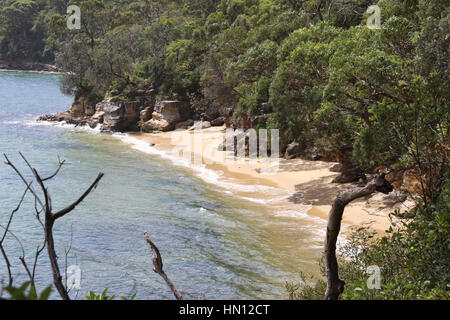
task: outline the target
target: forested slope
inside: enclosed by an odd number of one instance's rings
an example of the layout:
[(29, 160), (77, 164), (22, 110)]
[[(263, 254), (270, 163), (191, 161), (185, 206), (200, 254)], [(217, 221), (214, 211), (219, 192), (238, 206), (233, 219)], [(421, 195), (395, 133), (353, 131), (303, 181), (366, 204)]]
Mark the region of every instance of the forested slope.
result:
[[(159, 95), (190, 102), (196, 110), (232, 107), (236, 114), (252, 116), (262, 113), (261, 104), (269, 101), (274, 109), (266, 126), (280, 129), (283, 147), (295, 140), (304, 148), (315, 146), (339, 159), (357, 159), (365, 167), (395, 163), (404, 152), (401, 145), (391, 144), (399, 114), (408, 122), (408, 113), (424, 113), (433, 118), (440, 118), (447, 113), (448, 93), (449, 1), (380, 0), (376, 2), (381, 10), (381, 30), (369, 29), (366, 24), (368, 6), (375, 3), (367, 0), (349, 1), (225, 0), (143, 1), (111, 1), (91, 0), (69, 1), (27, 0), (5, 0), (1, 5), (1, 59), (24, 59), (42, 61), (55, 61), (60, 68), (71, 73), (64, 78), (64, 91), (77, 91), (93, 100), (100, 100), (110, 90), (126, 99), (132, 99), (137, 90), (150, 87), (156, 89)], [(81, 7), (81, 30), (67, 30), (65, 9), (73, 3)]]

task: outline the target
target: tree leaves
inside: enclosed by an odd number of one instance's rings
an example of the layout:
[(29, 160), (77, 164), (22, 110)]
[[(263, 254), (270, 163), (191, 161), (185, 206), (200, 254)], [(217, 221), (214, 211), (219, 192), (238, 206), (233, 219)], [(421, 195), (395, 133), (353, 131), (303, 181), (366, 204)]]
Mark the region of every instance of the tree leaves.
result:
[(52, 284), (46, 288), (38, 295), (35, 286), (33, 285), (30, 286), (30, 282), (28, 281), (23, 283), (20, 287), (7, 287), (3, 288), (10, 294), (10, 300), (48, 300), (52, 290)]

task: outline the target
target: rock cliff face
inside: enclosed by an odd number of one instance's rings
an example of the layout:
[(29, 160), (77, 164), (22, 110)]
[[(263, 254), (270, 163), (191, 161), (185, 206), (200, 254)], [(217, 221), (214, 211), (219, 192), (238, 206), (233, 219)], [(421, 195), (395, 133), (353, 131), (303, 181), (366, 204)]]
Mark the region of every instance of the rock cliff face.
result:
[(419, 176), (417, 170), (413, 169), (408, 170), (391, 172), (386, 175), (386, 180), (390, 182), (394, 187), (394, 188), (399, 190), (403, 192), (406, 192), (410, 194), (417, 194), (422, 195), (422, 191), (421, 184), (418, 178)]
[(38, 118), (38, 121), (46, 121), (65, 122), (69, 124), (81, 125), (83, 126), (87, 125), (93, 128), (103, 121), (100, 114), (96, 114), (96, 107), (95, 103), (90, 102), (86, 99), (81, 97), (76, 97), (74, 101), (67, 111), (49, 115), (45, 115)]
[[(186, 103), (178, 101), (162, 101), (155, 103), (154, 90), (142, 92), (141, 96), (137, 97), (136, 101), (122, 101), (112, 98), (108, 98), (96, 104), (93, 103), (82, 97), (76, 97), (73, 103), (67, 111), (51, 115), (40, 116), (37, 121), (51, 121), (64, 122), (77, 125), (88, 125), (93, 128), (100, 125), (101, 131), (110, 132), (136, 131), (141, 130), (145, 132), (157, 131), (167, 131), (175, 129), (176, 125), (186, 123), (192, 115), (192, 111)], [(188, 125), (179, 125), (180, 129)]]
[(118, 101), (111, 99), (107, 99), (97, 104), (100, 107), (98, 108), (99, 112), (103, 112), (103, 122), (101, 126), (101, 131), (117, 131), (121, 132), (126, 131), (134, 131), (138, 130), (138, 122), (140, 118), (141, 106), (138, 101), (128, 102)]
[[(194, 113), (188, 104), (184, 102), (167, 100), (156, 102), (156, 95), (154, 89), (138, 91), (135, 101), (122, 101), (111, 97), (95, 104), (82, 97), (76, 97), (67, 111), (50, 115), (41, 116), (38, 121), (61, 121), (77, 125), (88, 125), (93, 128), (100, 125), (102, 131), (120, 132), (140, 130), (144, 132), (161, 131), (169, 131), (177, 129), (187, 129), (193, 126), (193, 120), (203, 120), (203, 126), (220, 126), (225, 125), (234, 129), (245, 129), (254, 128), (265, 124), (270, 114), (264, 114), (252, 117), (235, 115), (232, 108), (222, 108), (218, 110), (210, 108), (200, 115)], [(263, 111), (271, 111), (267, 106)]]

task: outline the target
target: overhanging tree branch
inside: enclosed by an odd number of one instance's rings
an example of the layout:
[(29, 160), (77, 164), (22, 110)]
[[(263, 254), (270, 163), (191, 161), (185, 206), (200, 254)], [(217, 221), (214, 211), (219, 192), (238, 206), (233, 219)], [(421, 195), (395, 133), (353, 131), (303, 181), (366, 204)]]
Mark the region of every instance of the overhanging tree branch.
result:
[(371, 194), (378, 191), (380, 192), (387, 193), (391, 192), (393, 188), (385, 179), (385, 174), (383, 173), (370, 180), (364, 187), (355, 187), (339, 193), (335, 199), (329, 214), (326, 236), (324, 247), (324, 255), (327, 280), (327, 289), (325, 295), (325, 300), (337, 300), (343, 291), (344, 290), (345, 282), (339, 278), (338, 270), (338, 266), (336, 254), (336, 245), (341, 226), (342, 217), (344, 212), (345, 206), (354, 200)]

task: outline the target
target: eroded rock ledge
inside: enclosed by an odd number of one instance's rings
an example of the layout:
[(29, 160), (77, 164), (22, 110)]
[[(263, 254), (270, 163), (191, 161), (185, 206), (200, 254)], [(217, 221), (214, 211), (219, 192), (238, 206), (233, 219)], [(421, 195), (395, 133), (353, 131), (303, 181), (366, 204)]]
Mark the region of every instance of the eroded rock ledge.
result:
[(92, 128), (100, 126), (100, 131), (107, 132), (144, 131), (144, 132), (173, 130), (179, 124), (194, 123), (190, 118), (193, 114), (191, 109), (186, 103), (179, 101), (163, 101), (155, 102), (155, 96), (153, 90), (143, 92), (133, 101), (124, 101), (114, 98), (107, 98), (96, 104), (89, 101), (83, 97), (75, 97), (73, 104), (66, 111), (54, 114), (41, 116), (36, 120), (41, 121), (47, 121), (64, 122), (78, 126), (88, 126)]
[(22, 71), (45, 72), (58, 72), (60, 71), (55, 65), (40, 62), (26, 61), (17, 60), (13, 61), (0, 60), (0, 70)]
[(80, 126), (88, 126), (92, 128), (100, 127), (101, 132), (114, 132), (137, 131), (147, 132), (158, 131), (169, 131), (177, 129), (191, 129), (194, 124), (194, 120), (203, 120), (203, 127), (218, 126), (226, 125), (234, 129), (242, 128), (247, 129), (267, 121), (268, 115), (250, 117), (240, 116), (238, 117), (228, 110), (212, 111), (208, 111), (202, 114), (195, 114), (191, 107), (186, 102), (168, 100), (156, 101), (155, 91), (151, 89), (149, 90), (140, 90), (134, 101), (123, 101), (117, 98), (109, 97), (98, 103), (94, 103), (83, 97), (76, 96), (72, 104), (67, 111), (48, 115), (41, 116), (36, 120), (41, 121), (63, 122)]

